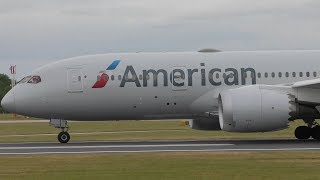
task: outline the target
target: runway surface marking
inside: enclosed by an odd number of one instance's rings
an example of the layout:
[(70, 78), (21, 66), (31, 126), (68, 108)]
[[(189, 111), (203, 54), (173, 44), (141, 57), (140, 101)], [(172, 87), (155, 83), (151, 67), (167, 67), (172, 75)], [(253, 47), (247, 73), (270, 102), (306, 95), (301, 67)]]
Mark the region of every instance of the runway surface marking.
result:
[(102, 146), (104, 145), (96, 146), (40, 146), (22, 147), (0, 147), (0, 150), (5, 150), (24, 149), (72, 149), (91, 148), (136, 148), (155, 147), (194, 147), (213, 146), (226, 146), (235, 145), (233, 144), (166, 144), (160, 145), (161, 144), (157, 145), (108, 145)]
[(0, 155), (13, 155), (58, 154), (83, 154), (106, 153), (153, 153), (160, 152), (164, 153), (169, 152), (246, 152), (269, 151), (320, 151), (320, 141), (310, 140), (302, 141), (291, 139), (261, 139), (259, 140), (213, 140), (173, 141), (136, 141), (138, 142), (130, 141), (120, 141), (112, 142), (114, 141), (86, 142), (77, 142), (66, 144), (62, 144), (49, 142), (33, 143), (0, 143)]
[[(172, 129), (174, 130), (148, 130), (130, 131), (118, 131), (100, 132), (92, 132), (74, 133), (69, 133), (72, 135), (90, 135), (107, 134), (114, 134), (131, 133), (138, 133), (155, 132), (175, 132), (188, 131), (186, 130), (176, 130)], [(44, 136), (57, 136), (57, 134), (53, 134), (50, 133), (46, 134), (26, 134), (8, 135), (0, 135), (0, 137), (27, 137)]]

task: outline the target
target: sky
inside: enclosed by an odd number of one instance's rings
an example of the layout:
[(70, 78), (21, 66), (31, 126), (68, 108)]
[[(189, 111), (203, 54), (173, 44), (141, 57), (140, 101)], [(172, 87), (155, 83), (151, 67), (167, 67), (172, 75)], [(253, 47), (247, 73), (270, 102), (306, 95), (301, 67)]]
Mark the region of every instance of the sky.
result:
[(320, 0), (314, 0), (219, 0), (89, 0), (0, 0), (0, 73), (9, 74), (10, 64), (17, 65), (17, 73), (18, 79), (26, 75), (36, 68), (51, 62), (70, 57), (92, 54), (130, 52), (196, 51), (205, 48), (213, 48), (225, 51), (258, 50), (320, 49)]

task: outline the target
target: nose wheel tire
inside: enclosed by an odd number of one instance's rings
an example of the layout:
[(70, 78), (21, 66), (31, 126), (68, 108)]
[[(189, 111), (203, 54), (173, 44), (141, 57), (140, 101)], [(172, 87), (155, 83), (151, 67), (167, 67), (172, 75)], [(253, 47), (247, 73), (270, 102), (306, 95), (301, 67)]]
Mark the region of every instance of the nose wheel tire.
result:
[(67, 132), (60, 132), (58, 135), (58, 139), (60, 143), (68, 143), (70, 139), (70, 134)]
[[(310, 138), (313, 133), (312, 133), (313, 131), (314, 130), (306, 126), (300, 126), (296, 128), (295, 133), (296, 138), (302, 140), (306, 140)], [(320, 135), (320, 132), (319, 133)]]

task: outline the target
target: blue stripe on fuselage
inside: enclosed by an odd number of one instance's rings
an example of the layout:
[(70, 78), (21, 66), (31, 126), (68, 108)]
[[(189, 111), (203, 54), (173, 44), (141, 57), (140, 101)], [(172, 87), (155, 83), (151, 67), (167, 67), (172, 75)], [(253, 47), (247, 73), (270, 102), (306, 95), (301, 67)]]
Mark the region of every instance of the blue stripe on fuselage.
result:
[(113, 61), (111, 65), (106, 69), (108, 70), (112, 70), (117, 69), (115, 68), (119, 65), (120, 61), (121, 60), (116, 60), (114, 61)]

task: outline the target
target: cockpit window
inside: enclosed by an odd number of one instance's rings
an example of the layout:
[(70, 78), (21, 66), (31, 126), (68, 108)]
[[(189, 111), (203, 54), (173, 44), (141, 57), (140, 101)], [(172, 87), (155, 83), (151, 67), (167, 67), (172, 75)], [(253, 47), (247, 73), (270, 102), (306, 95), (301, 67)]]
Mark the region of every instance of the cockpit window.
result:
[(25, 77), (21, 80), (17, 83), (19, 84), (25, 83), (28, 82), (30, 80), (31, 76), (26, 76), (28, 77)]
[(33, 84), (37, 84), (41, 82), (41, 77), (39, 76), (32, 76), (32, 78), (27, 82)]

